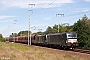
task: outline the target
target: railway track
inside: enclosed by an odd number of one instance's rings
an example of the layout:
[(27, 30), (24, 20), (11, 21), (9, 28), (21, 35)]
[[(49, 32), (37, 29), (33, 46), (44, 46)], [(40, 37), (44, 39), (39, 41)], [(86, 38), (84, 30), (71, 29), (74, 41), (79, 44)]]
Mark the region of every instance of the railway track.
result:
[[(63, 51), (70, 52), (75, 54), (88, 55), (90, 56), (90, 49), (85, 49), (77, 48), (73, 50), (71, 49), (65, 49), (55, 48), (49, 47), (43, 46), (45, 47), (41, 46), (36, 46), (38, 47), (48, 49), (52, 50)], [(35, 46), (35, 45), (34, 44), (34, 46)]]
[(89, 54), (90, 54), (90, 49), (85, 49), (77, 48), (73, 51), (76, 52), (84, 53)]
[(52, 51), (52, 50), (57, 52), (60, 53), (70, 54), (78, 56), (87, 58), (90, 57), (90, 50), (83, 49), (77, 48), (74, 50), (69, 49), (67, 50), (62, 50), (58, 48), (51, 48), (47, 47), (37, 46), (34, 45), (35, 47), (43, 49)]

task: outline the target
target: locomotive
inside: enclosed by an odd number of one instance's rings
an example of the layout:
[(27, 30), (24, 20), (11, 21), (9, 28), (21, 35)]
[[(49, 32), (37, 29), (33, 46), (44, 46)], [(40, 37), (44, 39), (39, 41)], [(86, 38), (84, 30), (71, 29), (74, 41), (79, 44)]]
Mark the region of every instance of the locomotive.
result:
[(69, 48), (73, 49), (77, 47), (78, 47), (77, 34), (74, 32), (66, 32), (62, 33), (57, 33), (44, 35), (39, 35), (34, 38), (36, 38), (35, 41), (36, 39), (36, 44), (45, 45), (58, 47), (65, 48)]
[[(69, 48), (73, 49), (77, 47), (78, 47), (78, 45), (77, 34), (74, 32), (65, 32), (61, 33), (55, 33), (51, 34), (37, 35), (31, 35), (31, 43), (37, 45), (51, 46), (63, 48)], [(15, 37), (15, 42), (24, 43), (28, 43), (28, 36), (23, 36), (21, 37), (20, 35), (19, 37)], [(12, 43), (13, 39), (11, 38), (6, 38), (6, 41), (11, 41)]]

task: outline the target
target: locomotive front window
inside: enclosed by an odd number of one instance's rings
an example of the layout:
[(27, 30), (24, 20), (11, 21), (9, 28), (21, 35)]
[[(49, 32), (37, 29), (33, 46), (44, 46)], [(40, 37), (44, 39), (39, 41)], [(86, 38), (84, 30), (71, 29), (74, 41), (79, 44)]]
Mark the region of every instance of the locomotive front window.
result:
[(72, 37), (72, 35), (68, 35), (68, 37)]
[(75, 34), (69, 34), (66, 36), (71, 37), (77, 37), (77, 35)]
[(76, 37), (76, 35), (74, 34), (72, 35), (68, 35), (68, 37)]
[(76, 34), (72, 34), (73, 37), (77, 37), (77, 35)]

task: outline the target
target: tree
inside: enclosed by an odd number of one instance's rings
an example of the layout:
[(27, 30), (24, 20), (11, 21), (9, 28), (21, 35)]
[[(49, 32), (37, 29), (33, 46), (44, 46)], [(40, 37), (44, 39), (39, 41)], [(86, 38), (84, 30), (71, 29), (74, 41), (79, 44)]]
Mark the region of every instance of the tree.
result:
[(84, 15), (81, 21), (79, 18), (79, 21), (76, 21), (78, 22), (73, 25), (73, 31), (77, 32), (79, 45), (80, 47), (89, 48), (90, 48), (90, 20), (86, 17), (88, 16)]
[(66, 24), (62, 24), (61, 26), (60, 24), (60, 29), (59, 29), (61, 33), (66, 31), (67, 30), (67, 26), (64, 25)]
[(58, 25), (55, 24), (52, 29), (53, 34), (54, 33), (57, 33), (58, 31)]
[[(64, 24), (59, 25), (60, 26), (59, 31), (61, 33), (67, 31), (65, 30), (69, 31), (69, 24), (68, 23), (64, 23)], [(54, 33), (58, 32), (58, 25), (56, 25), (56, 23), (53, 27), (53, 31)]]
[[(26, 31), (20, 31), (18, 34), (18, 36), (27, 36), (28, 34), (28, 30)], [(29, 33), (31, 33), (30, 30)]]
[(5, 40), (2, 35), (1, 33), (0, 35), (0, 42), (5, 42)]
[(49, 25), (48, 27), (44, 33), (47, 34), (52, 33), (52, 29)]
[(82, 18), (82, 20), (88, 20), (88, 18), (85, 14)]
[(42, 34), (44, 33), (40, 31), (35, 34)]
[[(72, 30), (72, 26), (69, 26), (68, 22), (67, 24), (65, 23), (60, 25), (59, 24), (60, 29), (59, 27), (59, 33), (61, 33), (67, 31), (71, 31)], [(58, 33), (58, 29), (58, 25), (55, 24), (52, 28), (49, 26), (48, 27), (44, 33), (48, 34), (51, 33)]]
[(13, 33), (8, 37), (15, 37), (19, 35), (17, 33)]

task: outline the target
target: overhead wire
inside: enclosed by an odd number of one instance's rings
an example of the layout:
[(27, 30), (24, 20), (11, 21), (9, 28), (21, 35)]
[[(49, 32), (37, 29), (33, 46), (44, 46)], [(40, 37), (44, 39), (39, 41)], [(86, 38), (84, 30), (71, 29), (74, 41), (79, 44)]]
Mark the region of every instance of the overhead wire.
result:
[[(90, 11), (85, 11), (87, 12), (82, 12), (74, 14), (63, 16), (66, 17), (70, 17), (79, 15), (87, 13), (89, 13)], [(53, 4), (56, 0), (54, 0), (54, 1), (50, 3), (43, 8), (39, 9), (38, 11), (45, 9), (47, 7), (48, 9), (48, 6)], [(53, 22), (56, 18), (52, 20), (48, 20), (50, 21), (49, 24)], [(70, 23), (70, 19), (68, 19), (69, 21)], [(44, 24), (47, 25), (49, 23)], [(42, 0), (42, 1), (43, 1), (44, 0)], [(71, 18), (71, 20), (72, 20), (72, 19)]]
[[(56, 0), (52, 1), (52, 2), (48, 4), (44, 7), (38, 10), (37, 11), (43, 10), (44, 9), (48, 6), (53, 4)], [(53, 22), (55, 20), (52, 21), (51, 19), (50, 22)], [(43, 1), (45, 2), (47, 0)], [(48, 23), (44, 24), (47, 25), (47, 24)], [(36, 12), (36, 11), (35, 11), (35, 12)]]
[[(42, 0), (37, 3), (35, 4), (38, 4), (44, 2), (44, 0)], [(45, 0), (45, 1), (46, 1), (47, 0)]]
[[(83, 15), (87, 13), (90, 13), (90, 9), (89, 11), (83, 12), (78, 13), (65, 16), (67, 22), (68, 20), (69, 22), (73, 20), (74, 19), (74, 20), (77, 19), (79, 20), (81, 18), (83, 18), (79, 16), (78, 18), (76, 16), (80, 15), (84, 14)], [(75, 18), (68, 19), (66, 18), (68, 17), (72, 17), (75, 16)]]
[(46, 9), (46, 7), (53, 4), (56, 0), (52, 1), (52, 2), (48, 4), (44, 7), (36, 11), (36, 12), (41, 10)]
[[(90, 13), (90, 9), (89, 11), (77, 13), (78, 14), (73, 14), (65, 16), (63, 17), (70, 17), (79, 15), (83, 14)], [(77, 19), (79, 20), (80, 18), (81, 17), (77, 18), (75, 16), (75, 18), (65, 20), (67, 21), (70, 21), (68, 23), (70, 23), (71, 20), (72, 22), (72, 19), (74, 19), (74, 20)], [(51, 20), (50, 20), (49, 24), (53, 22), (55, 19)], [(46, 26), (48, 24), (47, 22)]]
[(90, 12), (90, 9), (89, 11), (83, 12), (78, 13), (65, 16), (65, 17), (69, 17), (79, 15), (83, 14), (88, 13)]

